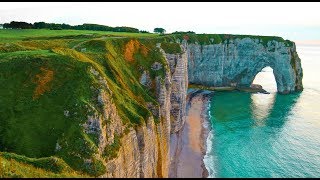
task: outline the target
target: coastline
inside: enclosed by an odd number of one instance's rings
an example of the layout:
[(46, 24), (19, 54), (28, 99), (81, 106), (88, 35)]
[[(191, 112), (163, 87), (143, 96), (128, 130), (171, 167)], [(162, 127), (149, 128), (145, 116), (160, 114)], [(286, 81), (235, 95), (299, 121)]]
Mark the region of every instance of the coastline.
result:
[(195, 90), (191, 89), (187, 96), (187, 115), (186, 120), (183, 126), (180, 131), (176, 133), (171, 135), (170, 150), (170, 155), (171, 161), (170, 166), (169, 177), (177, 178), (190, 177), (208, 177), (208, 172), (205, 166), (204, 161), (204, 157), (206, 153), (207, 148), (206, 143), (207, 138), (210, 131), (210, 125), (208, 117), (208, 105), (212, 91), (200, 90)]

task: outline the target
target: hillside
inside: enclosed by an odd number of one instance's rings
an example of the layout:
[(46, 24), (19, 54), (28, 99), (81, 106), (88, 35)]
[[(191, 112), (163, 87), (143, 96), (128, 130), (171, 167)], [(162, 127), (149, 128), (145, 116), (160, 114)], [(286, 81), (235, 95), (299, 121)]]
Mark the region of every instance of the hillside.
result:
[[(149, 69), (154, 62), (159, 62), (166, 68), (166, 63), (155, 46), (156, 45), (144, 40), (131, 39), (131, 37), (144, 37), (144, 34), (124, 33), (112, 33), (69, 30), (58, 31), (46, 30), (1, 30), (0, 59), (0, 112), (1, 125), (0, 130), (0, 150), (19, 154), (27, 157), (36, 158), (54, 156), (65, 161), (74, 169), (95, 176), (99, 175), (105, 171), (101, 166), (99, 159), (90, 167), (81, 166), (79, 162), (80, 158), (76, 156), (69, 156), (72, 152), (84, 157), (89, 157), (97, 151), (97, 145), (98, 137), (93, 134), (87, 135), (79, 125), (84, 123), (88, 114), (95, 112), (102, 113), (101, 108), (95, 98), (101, 88), (100, 77), (94, 75), (98, 72), (106, 80), (114, 102), (121, 118), (127, 127), (135, 126), (146, 120), (151, 114), (146, 107), (146, 101), (156, 104), (155, 97), (155, 87), (148, 90), (142, 87), (138, 80), (141, 75), (141, 69)], [(62, 144), (66, 142), (74, 142), (68, 148), (58, 152), (55, 150), (58, 143)], [(164, 69), (150, 71), (151, 77), (154, 82), (156, 75), (164, 75)], [(105, 158), (114, 155), (117, 148), (106, 148)], [(117, 137), (123, 134), (116, 134)]]

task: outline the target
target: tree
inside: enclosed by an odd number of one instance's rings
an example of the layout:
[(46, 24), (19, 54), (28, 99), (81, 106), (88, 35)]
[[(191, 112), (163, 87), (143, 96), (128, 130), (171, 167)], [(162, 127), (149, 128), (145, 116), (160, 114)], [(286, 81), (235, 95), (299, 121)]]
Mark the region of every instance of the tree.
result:
[(33, 25), (29, 23), (23, 22), (12, 21), (8, 24), (6, 23), (4, 24), (5, 28), (20, 29), (29, 29), (33, 28)]
[(176, 31), (171, 34), (195, 34), (195, 32), (191, 31), (183, 32), (185, 31)]
[(115, 27), (114, 30), (116, 32), (126, 32), (139, 33), (139, 29), (130, 27), (123, 26), (121, 27)]
[[(10, 23), (6, 23), (2, 24), (3, 28), (6, 29), (45, 29), (58, 30), (67, 29), (84, 30), (103, 31), (122, 32), (141, 33), (149, 33), (146, 31), (140, 31), (136, 28), (123, 26), (119, 27), (114, 27), (96, 24), (87, 24), (87, 23), (80, 25), (71, 25), (63, 23), (63, 24), (50, 23), (42, 22), (36, 22), (32, 24), (30, 23), (23, 22), (11, 21)], [(163, 33), (163, 31), (165, 32), (164, 28), (160, 31)], [(1, 29), (1, 24), (0, 27)]]
[(163, 34), (167, 31), (163, 28), (154, 28), (154, 32), (157, 33)]
[(10, 24), (8, 23), (4, 23), (3, 26), (4, 29), (9, 29), (10, 28)]
[(140, 30), (139, 33), (151, 33), (145, 30)]
[(34, 25), (33, 25), (35, 29), (43, 29), (47, 27), (47, 24), (44, 22), (35, 22)]

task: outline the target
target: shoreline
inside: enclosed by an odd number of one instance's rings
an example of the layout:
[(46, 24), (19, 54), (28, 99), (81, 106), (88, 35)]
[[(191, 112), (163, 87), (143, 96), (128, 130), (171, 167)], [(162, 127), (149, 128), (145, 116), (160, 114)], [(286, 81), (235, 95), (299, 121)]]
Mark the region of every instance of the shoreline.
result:
[(194, 84), (191, 84), (187, 87), (192, 88), (200, 89), (204, 90), (217, 91), (223, 92), (224, 91), (236, 91), (252, 93), (259, 93), (270, 94), (270, 92), (266, 91), (261, 85), (257, 84), (253, 84), (249, 87), (245, 87), (227, 86), (216, 87), (212, 86), (206, 86)]
[(210, 121), (208, 113), (208, 104), (211, 102), (210, 97), (205, 97), (205, 99), (203, 103), (203, 106), (201, 112), (201, 122), (202, 126), (201, 133), (201, 137), (202, 153), (202, 164), (201, 166), (203, 170), (202, 177), (207, 178), (209, 175), (209, 173), (206, 167), (204, 162), (204, 158), (207, 152), (207, 140), (209, 133), (211, 129)]
[(191, 90), (187, 96), (187, 115), (186, 120), (183, 126), (180, 131), (171, 135), (170, 150), (170, 157), (171, 161), (170, 166), (169, 177), (177, 178), (188, 177), (208, 177), (208, 172), (205, 166), (204, 161), (204, 157), (206, 154), (207, 147), (206, 144), (207, 138), (210, 131), (210, 125), (208, 117), (208, 103), (210, 103), (210, 95), (213, 91), (195, 90)]

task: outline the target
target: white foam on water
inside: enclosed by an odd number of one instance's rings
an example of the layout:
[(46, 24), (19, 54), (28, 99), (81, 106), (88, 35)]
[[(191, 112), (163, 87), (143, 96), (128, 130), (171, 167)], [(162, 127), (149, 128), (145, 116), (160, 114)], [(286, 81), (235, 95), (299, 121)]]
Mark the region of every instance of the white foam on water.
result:
[[(214, 162), (216, 162), (215, 159), (215, 157), (213, 153), (213, 130), (210, 130), (208, 134), (208, 136), (206, 140), (206, 144), (207, 150), (206, 148), (206, 153), (203, 160), (204, 162), (205, 168), (207, 169), (208, 173), (208, 178), (215, 178), (217, 173)], [(211, 113), (210, 108), (211, 106), (210, 99), (207, 104), (207, 115), (208, 125), (211, 126)]]
[(214, 161), (215, 163), (215, 156), (213, 154), (212, 150), (213, 138), (213, 134), (212, 130), (211, 130), (208, 135), (206, 142), (207, 146), (206, 155), (205, 155), (203, 160), (206, 168), (208, 172), (208, 178), (215, 178), (216, 176), (217, 170), (216, 172)]

